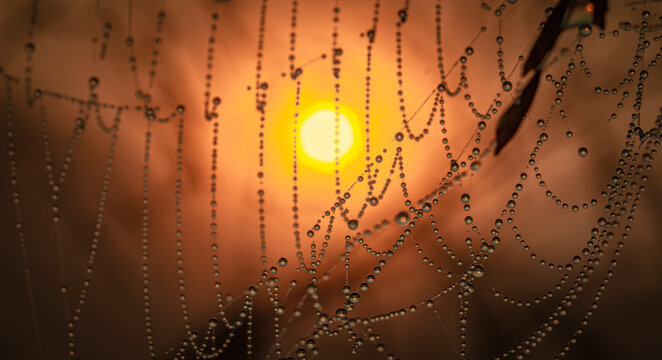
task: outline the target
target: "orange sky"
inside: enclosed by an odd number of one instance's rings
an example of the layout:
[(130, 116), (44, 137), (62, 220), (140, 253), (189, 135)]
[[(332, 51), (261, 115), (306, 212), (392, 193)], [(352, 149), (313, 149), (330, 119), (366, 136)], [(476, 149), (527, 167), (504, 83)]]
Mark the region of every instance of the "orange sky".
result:
[[(157, 12), (163, 7), (166, 14), (156, 78), (150, 93), (165, 115), (185, 104), (183, 205), (187, 294), (194, 328), (203, 325), (214, 312), (209, 228), (211, 124), (203, 118), (203, 96), (207, 41), (212, 12), (217, 11), (219, 18), (211, 93), (220, 97), (219, 219), (221, 276), (224, 292), (239, 295), (261, 274), (257, 205), (258, 117), (254, 104), (259, 1), (231, 1), (213, 5), (210, 1), (169, 1), (133, 2), (131, 27), (135, 42), (140, 88), (146, 89)], [(41, 4), (35, 34), (34, 87), (86, 99), (90, 75), (100, 78), (99, 96), (102, 101), (132, 106), (122, 120), (102, 238), (89, 299), (78, 330), (81, 358), (142, 358), (146, 354), (140, 280), (140, 214), (145, 118), (132, 108), (139, 104), (124, 42), (129, 30), (126, 4), (100, 1), (51, 1)], [(637, 34), (632, 31), (600, 41), (596, 26), (592, 37), (584, 40), (584, 56), (593, 75), (589, 80), (578, 69), (563, 96), (567, 122), (555, 111), (546, 130), (550, 139), (536, 158), (548, 187), (570, 203), (582, 203), (598, 197), (617, 167), (632, 104), (630, 99), (616, 121), (606, 122), (619, 96), (595, 96), (594, 87), (616, 88), (631, 65)], [(658, 273), (660, 176), (656, 168), (650, 176), (617, 277), (600, 304), (601, 308), (571, 358), (627, 358), (635, 345), (648, 344), (655, 338), (661, 280)], [(265, 202), (268, 264), (284, 256), (291, 264), (281, 272), (283, 293), (290, 278), (300, 281), (287, 306), (302, 296), (309, 279), (294, 273), (296, 259), (292, 229), (292, 130), (295, 84), (287, 75), (291, 1), (269, 1), (262, 76), (268, 84), (265, 138)], [(44, 358), (62, 358), (66, 346), (57, 259), (37, 109), (25, 107), (23, 84), (15, 87), (18, 156), (25, 225)], [(470, 323), (470, 348), (474, 357), (495, 354), (530, 333), (553, 310), (552, 303), (535, 309), (510, 308), (490, 296), (493, 285), (523, 297), (534, 296), (554, 285), (560, 275), (535, 265), (511, 235), (488, 264), (486, 276), (478, 281)], [(153, 142), (150, 164), (150, 265), (156, 345), (160, 355), (184, 336), (178, 301), (174, 238), (176, 125), (172, 122), (152, 125)], [(500, 209), (509, 198), (539, 134), (535, 119), (547, 117), (555, 89), (543, 80), (539, 94), (520, 132), (498, 157), (487, 155), (480, 170), (454, 186), (433, 210), (448, 246), (468, 258), (464, 240), (467, 235), (460, 194), (471, 193), (471, 214), (485, 237)], [(79, 291), (88, 252), (109, 140), (92, 121), (78, 143), (62, 197), (66, 281), (73, 295)], [(485, 25), (467, 62), (468, 90), (477, 109), (484, 112), (500, 89), (495, 40), (499, 23), (492, 11), (480, 10), (480, 2), (443, 1), (443, 60), (447, 71)], [(518, 228), (539, 255), (563, 265), (582, 249), (603, 205), (575, 215), (558, 207), (530, 180), (518, 201)], [(402, 1), (382, 2), (372, 62), (370, 145), (374, 155), (387, 148), (381, 168), (386, 176), (396, 145), (392, 136), (402, 128), (397, 92), (395, 26)], [(301, 1), (298, 11), (295, 64), (303, 65), (300, 111), (334, 99), (331, 57), (332, 1)], [(423, 264), (410, 242), (393, 260), (356, 309), (359, 316), (370, 316), (424, 300), (450, 283)], [(454, 356), (457, 345), (457, 299), (450, 295), (437, 305), (440, 321), (429, 311), (374, 327), (402, 360), (433, 354)], [(439, 82), (434, 37), (434, 1), (412, 0), (407, 23), (402, 27), (405, 105), (410, 115)], [(364, 145), (366, 38), (362, 35), (371, 25), (372, 1), (340, 1), (339, 45), (343, 48), (340, 103), (355, 113), (359, 124), (357, 143)], [(12, 217), (2, 217), (2, 230), (6, 234), (2, 272), (7, 275), (6, 349), (20, 359), (35, 358), (34, 336)], [(403, 142), (407, 183), (414, 203), (426, 195), (449, 169), (436, 119), (423, 142)], [(0, 64), (7, 73), (23, 79), (30, 3), (23, 1), (0, 4)], [(520, 1), (503, 14), (504, 60), (507, 75), (534, 38), (546, 4)], [(333, 175), (304, 163), (299, 168), (300, 221), (304, 234), (335, 200)], [(447, 137), (453, 153), (457, 156), (473, 133), (478, 121), (470, 112), (463, 94), (446, 100)], [(67, 102), (45, 98), (56, 162), (62, 159), (77, 107)], [(391, 188), (378, 207), (369, 207), (359, 226), (361, 231), (405, 209), (396, 170)], [(658, 72), (652, 71), (646, 85), (642, 119), (649, 129), (658, 113), (661, 90)], [(558, 78), (570, 60), (577, 38), (575, 29), (562, 35), (552, 56), (559, 59), (546, 70)], [(266, 296), (262, 293), (256, 311), (258, 358), (267, 352), (271, 334)], [(321, 294), (329, 314), (342, 303), (343, 270), (336, 269)], [(350, 285), (357, 287), (377, 261), (359, 250), (351, 260)], [(413, 234), (442, 266), (452, 266), (431, 235), (431, 225), (420, 225)], [(640, 8), (633, 10), (612, 0), (607, 29), (615, 29), (620, 20), (638, 24)], [(321, 340), (321, 358), (348, 357), (351, 346), (342, 339)], [(342, 166), (342, 188), (348, 187), (365, 168), (364, 154), (359, 154)], [(342, 252), (346, 225), (339, 222), (329, 245), (325, 272)], [(315, 312), (307, 305), (304, 319), (285, 336), (284, 347), (289, 347), (310, 325)], [(393, 225), (370, 239), (378, 248), (389, 248), (401, 230)], [(563, 326), (539, 354), (551, 354), (563, 345), (574, 328)], [(104, 22), (112, 22), (106, 59), (98, 59)], [(365, 196), (365, 183), (354, 188), (348, 206), (354, 214)], [(2, 176), (3, 214), (12, 214), (8, 177)], [(431, 108), (428, 103), (411, 123), (414, 132), (422, 129)], [(496, 119), (491, 119), (482, 137), (481, 150), (493, 140)], [(377, 356), (371, 344), (360, 351), (361, 359)], [(516, 89), (524, 85), (517, 69), (511, 79)], [(456, 85), (460, 71), (456, 67), (447, 80)], [(590, 156), (579, 158), (577, 148), (587, 146)], [(309, 241), (304, 235), (304, 255), (308, 257)], [(504, 107), (512, 101), (512, 94), (504, 94)], [(654, 42), (650, 52), (659, 52), (659, 42)], [(0, 161), (6, 170), (6, 153)], [(112, 110), (102, 112), (110, 120)]]

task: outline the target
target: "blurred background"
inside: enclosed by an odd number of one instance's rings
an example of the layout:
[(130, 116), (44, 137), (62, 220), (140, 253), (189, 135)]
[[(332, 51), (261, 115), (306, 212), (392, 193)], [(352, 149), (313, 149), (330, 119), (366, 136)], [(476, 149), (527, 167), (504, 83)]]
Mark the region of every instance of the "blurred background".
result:
[[(25, 97), (26, 43), (33, 42), (31, 73), (33, 88), (88, 99), (90, 77), (97, 77), (99, 101), (130, 106), (122, 115), (111, 182), (91, 286), (75, 333), (79, 359), (148, 358), (142, 297), (141, 240), (142, 172), (146, 120), (135, 91), (149, 91), (162, 117), (184, 104), (183, 213), (183, 248), (187, 298), (193, 327), (203, 334), (216, 306), (210, 246), (210, 184), (212, 125), (204, 116), (205, 79), (212, 13), (218, 14), (210, 95), (223, 99), (219, 107), (218, 208), (219, 259), (222, 287), (231, 317), (237, 316), (245, 289), (255, 284), (263, 269), (258, 232), (258, 147), (259, 115), (255, 108), (257, 41), (262, 1), (32, 1), (25, 0), (0, 3), (0, 67), (16, 79), (12, 86), (18, 184), (39, 340), (36, 334), (16, 227), (7, 151), (0, 154), (2, 193), (2, 352), (12, 359), (59, 359), (67, 356), (67, 330), (61, 288), (65, 283), (73, 309), (84, 278), (110, 141), (92, 118), (75, 145), (66, 181), (61, 186), (61, 223), (64, 282), (60, 277), (57, 236), (53, 220), (38, 106), (28, 107)], [(515, 224), (538, 257), (563, 266), (582, 251), (606, 203), (599, 195), (616, 172), (634, 102), (632, 94), (614, 120), (610, 120), (621, 95), (596, 95), (595, 88), (613, 89), (626, 77), (638, 44), (642, 10), (650, 10), (652, 29), (646, 36), (651, 45), (642, 63), (648, 64), (659, 51), (660, 3), (610, 1), (604, 40), (595, 24), (592, 35), (581, 40), (590, 78), (578, 67), (564, 91), (562, 105), (550, 112), (557, 89), (542, 79), (538, 95), (518, 134), (498, 156), (490, 154), (481, 159), (481, 166), (446, 191), (432, 211), (445, 244), (464, 260), (464, 267), (453, 264), (425, 221), (412, 231), (425, 254), (420, 256), (410, 240), (398, 251), (350, 316), (372, 317), (425, 301), (452, 283), (420, 260), (425, 255), (449, 271), (463, 272), (471, 261), (464, 241), (470, 232), (460, 195), (470, 193), (471, 215), (484, 237), (519, 182), (529, 158), (541, 131), (534, 120), (548, 118), (548, 140), (535, 158), (549, 190), (572, 205), (597, 199), (600, 205), (575, 213), (557, 206), (531, 178), (518, 198)], [(405, 1), (383, 0), (380, 4), (371, 61), (370, 144), (373, 156), (387, 149), (379, 169), (386, 176), (396, 147), (402, 146), (409, 197), (415, 205), (438, 186), (450, 163), (441, 140), (444, 136), (457, 157), (475, 132), (478, 120), (467, 105), (466, 93), (480, 113), (486, 110), (500, 91), (504, 107), (513, 101), (514, 93), (503, 93), (499, 76), (496, 38), (500, 30), (506, 76), (526, 56), (553, 1), (452, 1), (410, 0), (407, 22), (401, 26), (404, 104), (410, 115), (440, 82), (435, 41), (435, 6), (441, 4), (443, 63), (448, 72), (471, 45), (475, 52), (467, 60), (467, 87), (458, 97), (445, 97), (446, 135), (435, 119), (424, 140), (393, 142), (394, 134), (402, 129), (397, 77), (396, 24)], [(659, 358), (661, 284), (660, 268), (662, 179), (659, 169), (653, 167), (632, 224), (633, 229), (607, 289), (588, 327), (566, 359)], [(296, 86), (289, 74), (292, 1), (269, 0), (266, 10), (261, 80), (268, 83), (264, 145), (264, 182), (268, 267), (284, 256), (290, 263), (279, 270), (282, 296), (290, 280), (298, 280), (284, 304), (288, 319), (310, 282), (310, 276), (297, 273), (292, 224), (292, 157)], [(525, 252), (508, 227), (498, 248), (485, 265), (485, 276), (473, 282), (467, 328), (468, 358), (493, 357), (521, 342), (551, 314), (560, 296), (531, 307), (516, 307), (492, 296), (494, 287), (515, 298), (531, 299), (546, 293), (560, 280), (561, 272), (542, 267)], [(177, 118), (167, 123), (152, 123), (149, 189), (149, 266), (155, 346), (158, 359), (185, 337), (179, 299), (175, 237), (175, 202)], [(319, 359), (384, 358), (388, 352), (401, 359), (459, 358), (458, 300), (454, 292), (435, 299), (434, 310), (419, 306), (418, 312), (371, 326), (387, 349), (382, 354), (369, 342), (353, 355), (346, 335), (318, 340)], [(339, 1), (338, 43), (341, 49), (340, 101), (355, 128), (354, 153), (341, 160), (341, 189), (347, 189), (364, 170), (365, 120), (366, 32), (373, 27), (373, 1)], [(300, 108), (301, 114), (333, 101), (332, 41), (334, 1), (298, 1), (294, 63), (302, 67)], [(299, 210), (304, 258), (308, 258), (310, 240), (304, 235), (336, 200), (333, 168), (316, 165), (299, 152)], [(376, 207), (369, 207), (357, 230), (371, 229), (370, 246), (380, 251), (389, 249), (404, 228), (394, 224), (394, 215), (406, 210), (396, 171), (390, 189)], [(345, 302), (341, 288), (346, 283), (340, 259), (349, 229), (338, 219), (319, 276), (328, 272), (328, 279), (319, 286), (320, 302), (330, 315)], [(58, 172), (79, 110), (76, 103), (43, 95), (53, 155)], [(528, 358), (553, 358), (566, 344), (590, 304), (601, 275), (596, 275), (565, 318)], [(273, 310), (262, 288), (255, 303), (255, 358), (266, 358), (273, 344)], [(544, 70), (558, 80), (571, 60), (579, 63), (576, 27), (562, 33)], [(662, 105), (661, 75), (652, 67), (644, 90), (641, 113), (642, 128), (651, 129)], [(317, 321), (310, 298), (282, 338), (283, 349), (289, 350)], [(348, 281), (355, 290), (379, 260), (359, 248), (352, 251)], [(346, 207), (356, 214), (368, 189), (364, 181), (355, 186)], [(240, 330), (226, 357), (245, 358), (245, 334)], [(421, 132), (432, 105), (429, 100), (409, 125)], [(481, 150), (495, 138), (496, 118), (491, 118), (482, 134)], [(148, 88), (155, 37), (161, 38), (153, 84)], [(133, 36), (138, 79), (132, 75), (126, 38)], [(510, 78), (516, 90), (527, 84), (518, 67)], [(461, 76), (458, 63), (446, 81), (455, 85)], [(7, 86), (3, 86), (0, 110), (7, 113)], [(28, 37), (35, 5), (38, 9), (33, 38)], [(162, 32), (156, 33), (159, 10), (164, 12)], [(107, 124), (116, 111), (100, 109)], [(586, 157), (578, 156), (580, 146), (589, 149)], [(2, 148), (9, 146), (3, 130)], [(374, 231), (386, 219), (390, 225)], [(596, 273), (606, 272), (607, 260)], [(494, 16), (503, 2), (502, 16)]]

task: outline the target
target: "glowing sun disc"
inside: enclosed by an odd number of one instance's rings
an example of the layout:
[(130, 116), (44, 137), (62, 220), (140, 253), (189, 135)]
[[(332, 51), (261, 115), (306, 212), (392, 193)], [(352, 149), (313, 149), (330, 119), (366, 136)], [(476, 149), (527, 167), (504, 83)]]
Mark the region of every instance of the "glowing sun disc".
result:
[[(325, 163), (333, 163), (336, 155), (335, 132), (335, 111), (327, 109), (322, 109), (313, 113), (304, 120), (301, 126), (300, 134), (301, 148), (306, 155), (315, 160)], [(348, 118), (342, 113), (339, 114), (338, 158), (341, 158), (351, 149), (354, 143), (354, 132), (351, 124)]]

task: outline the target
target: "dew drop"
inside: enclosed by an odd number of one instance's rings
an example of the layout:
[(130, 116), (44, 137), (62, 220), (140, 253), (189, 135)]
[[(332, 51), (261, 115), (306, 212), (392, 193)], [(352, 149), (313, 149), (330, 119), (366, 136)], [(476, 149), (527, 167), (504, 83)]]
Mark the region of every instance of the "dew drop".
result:
[(402, 211), (395, 216), (395, 222), (399, 225), (405, 225), (407, 224), (409, 220), (409, 216), (407, 212), (403, 211)]
[(75, 130), (78, 134), (82, 134), (84, 132), (86, 125), (86, 124), (83, 118), (79, 117), (75, 119)]
[(432, 206), (429, 202), (425, 202), (422, 206), (422, 210), (426, 212), (427, 212), (431, 211), (432, 207)]
[(588, 24), (584, 24), (580, 26), (578, 30), (580, 35), (584, 36), (586, 37), (591, 35), (592, 31), (592, 27)]
[(403, 9), (398, 11), (398, 15), (402, 23), (405, 23), (407, 19), (407, 11)]
[(279, 315), (283, 315), (285, 312), (285, 310), (283, 306), (280, 305), (275, 308), (275, 311), (278, 316)]
[(88, 79), (88, 83), (90, 90), (92, 90), (96, 88), (99, 84), (99, 80), (98, 78), (93, 76)]
[(485, 272), (484, 268), (480, 265), (475, 265), (472, 271), (472, 275), (477, 278), (480, 278), (484, 276)]

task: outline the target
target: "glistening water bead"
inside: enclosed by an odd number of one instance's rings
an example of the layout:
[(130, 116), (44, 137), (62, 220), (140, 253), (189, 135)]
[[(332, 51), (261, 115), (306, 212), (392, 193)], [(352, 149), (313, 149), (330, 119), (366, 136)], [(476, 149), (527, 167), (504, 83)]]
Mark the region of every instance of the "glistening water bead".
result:
[(578, 155), (581, 157), (586, 157), (588, 155), (588, 151), (586, 147), (580, 147), (578, 150)]
[(592, 33), (592, 29), (591, 25), (587, 24), (582, 24), (584, 25), (579, 26), (578, 30), (579, 34), (585, 37), (587, 37), (591, 35)]
[(399, 225), (406, 225), (409, 221), (409, 217), (408, 213), (403, 211), (403, 212), (398, 213), (395, 217), (395, 222)]
[(480, 265), (476, 265), (474, 267), (473, 266), (472, 275), (477, 278), (480, 278), (484, 276), (485, 272), (484, 268)]

